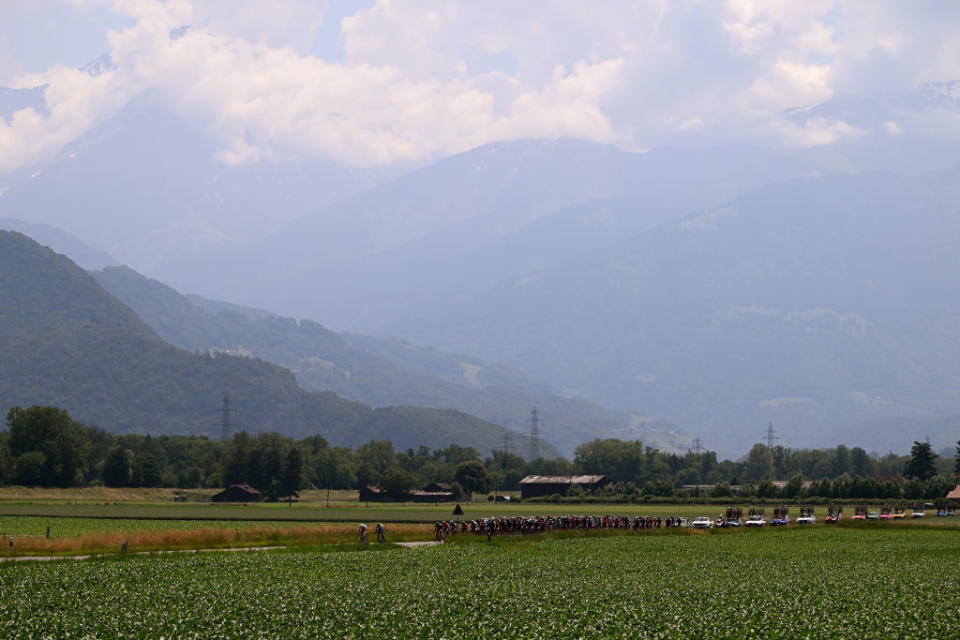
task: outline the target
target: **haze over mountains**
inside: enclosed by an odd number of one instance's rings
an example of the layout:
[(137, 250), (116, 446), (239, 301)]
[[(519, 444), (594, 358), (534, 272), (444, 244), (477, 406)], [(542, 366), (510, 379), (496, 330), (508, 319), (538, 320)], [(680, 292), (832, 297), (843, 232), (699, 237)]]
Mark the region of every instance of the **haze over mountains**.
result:
[[(929, 436), (937, 447), (955, 441), (960, 405), (957, 281), (960, 204), (957, 145), (951, 138), (903, 135), (925, 115), (960, 116), (957, 84), (931, 82), (904, 96), (882, 100), (841, 97), (783, 116), (788, 119), (841, 118), (853, 129), (874, 132), (830, 145), (783, 151), (737, 144), (696, 146), (688, 142), (640, 154), (587, 141), (526, 139), (490, 144), (423, 166), (357, 171), (327, 161), (286, 159), (234, 166), (218, 161), (214, 140), (157, 95), (146, 94), (66, 148), (53, 163), (4, 176), (0, 216), (61, 227), (102, 253), (87, 253), (84, 267), (101, 268), (114, 259), (177, 290), (163, 290), (129, 272), (109, 269), (97, 277), (108, 287), (130, 285), (128, 303), (163, 337), (185, 348), (255, 349), (257, 356), (292, 367), (305, 387), (331, 389), (367, 403), (455, 406), (516, 429), (531, 404), (557, 403), (556, 443), (567, 454), (594, 421), (597, 436), (617, 431), (651, 440), (658, 436), (627, 425), (671, 424), (726, 454), (743, 451), (773, 422), (791, 447), (846, 443), (884, 452)], [(216, 313), (207, 299), (224, 300), (322, 324), (264, 316), (270, 331), (258, 334), (228, 306)], [(5, 91), (0, 105), (7, 114), (37, 98), (36, 92)], [(268, 343), (284, 326), (291, 343), (281, 349)], [(463, 356), (449, 356), (382, 338), (397, 338)], [(312, 350), (321, 343), (338, 357), (330, 361)], [(160, 298), (136, 298), (133, 291), (142, 285)]]
[[(161, 283), (147, 279), (127, 267), (111, 267), (92, 274), (105, 289), (128, 305), (166, 341), (190, 351), (215, 351), (258, 357), (290, 369), (306, 389), (333, 391), (344, 397), (377, 407), (408, 405), (457, 409), (518, 431), (526, 431), (525, 422), (531, 407), (537, 407), (549, 424), (548, 442), (556, 445), (569, 457), (577, 445), (600, 435), (622, 435), (628, 431), (666, 449), (687, 445), (687, 440), (671, 434), (641, 428), (627, 429), (630, 418), (581, 399), (561, 396), (547, 386), (530, 381), (516, 371), (500, 366), (489, 366), (470, 356), (443, 353), (397, 340), (386, 340), (353, 334), (337, 334), (315, 322), (282, 317), (263, 311), (214, 302), (195, 296), (188, 298)], [(506, 444), (525, 456), (529, 450), (528, 439), (514, 435)]]
[[(229, 393), (236, 427), (252, 432), (275, 431), (298, 438), (320, 433), (333, 445), (357, 446), (367, 441), (389, 439), (398, 448), (443, 447), (455, 443), (489, 451), (501, 445), (508, 430), (461, 412), (406, 406), (377, 409), (341, 398), (332, 392), (304, 392), (290, 371), (258, 359), (215, 353), (193, 353), (170, 346), (146, 326), (134, 312), (103, 290), (94, 279), (68, 259), (20, 234), (0, 230), (0, 342), (4, 347), (4, 365), (0, 370), (0, 406), (5, 410), (12, 406), (51, 405), (67, 408), (75, 418), (115, 432), (218, 434), (217, 399)], [(546, 444), (546, 456), (556, 452)]]

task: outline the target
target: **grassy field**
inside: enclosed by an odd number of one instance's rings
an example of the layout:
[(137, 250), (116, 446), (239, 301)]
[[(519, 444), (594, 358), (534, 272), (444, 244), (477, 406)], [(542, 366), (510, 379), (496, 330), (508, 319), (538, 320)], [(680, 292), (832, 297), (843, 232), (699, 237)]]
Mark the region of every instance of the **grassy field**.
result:
[(69, 563), (23, 563), (0, 566), (0, 636), (7, 638), (60, 637), (350, 638), (532, 638), (740, 637), (948, 638), (960, 636), (958, 564), (960, 560), (960, 538), (955, 531), (921, 528), (822, 528), (769, 532), (668, 533), (564, 539), (503, 538), (490, 543), (474, 540), (431, 548), (368, 553), (308, 553), (216, 554), (137, 557)]
[[(388, 522), (392, 540), (432, 540), (432, 523), (440, 519), (453, 519), (453, 505), (357, 503), (354, 492), (331, 493), (331, 507), (325, 507), (326, 492), (310, 492), (298, 504), (262, 503), (245, 505), (215, 504), (202, 495), (194, 502), (173, 502), (173, 489), (117, 489), (95, 488), (61, 490), (10, 488), (0, 489), (0, 555), (52, 555), (118, 552), (125, 539), (130, 551), (165, 550), (284, 545), (288, 546), (348, 544), (355, 540), (357, 523)], [(718, 505), (555, 504), (495, 503), (481, 500), (463, 503), (462, 520), (495, 516), (584, 514), (650, 516), (718, 517), (724, 508)], [(923, 521), (892, 523), (871, 523), (871, 526), (960, 527), (960, 518), (934, 518), (931, 514)], [(815, 511), (821, 522), (827, 510), (820, 505)], [(6, 541), (8, 535), (14, 538), (13, 554)], [(772, 507), (767, 507), (767, 515), (772, 515)], [(846, 508), (848, 519), (853, 508)], [(791, 508), (795, 516), (799, 508)]]
[[(0, 504), (7, 502), (40, 501), (51, 502), (172, 502), (175, 495), (184, 493), (191, 502), (206, 502), (222, 489), (133, 488), (88, 487), (76, 488), (50, 488), (38, 487), (6, 486), (0, 488)], [(357, 502), (358, 491), (354, 490), (331, 490), (329, 494), (330, 501), (341, 502)], [(301, 492), (302, 502), (324, 503), (328, 496), (327, 490), (311, 490)]]
[[(356, 525), (343, 523), (304, 523), (293, 521), (191, 521), (169, 520), (121, 520), (0, 516), (0, 560), (11, 555), (20, 556), (118, 553), (126, 540), (128, 552), (201, 549), (284, 545), (291, 547), (352, 544), (358, 538)], [(406, 523), (388, 525), (389, 542), (431, 539), (434, 531), (430, 525)], [(12, 555), (8, 543), (8, 536), (13, 536), (14, 544)], [(49, 525), (51, 537), (46, 539), (46, 529)]]
[[(451, 518), (454, 505), (386, 504), (347, 502), (332, 502), (329, 508), (316, 503), (228, 505), (209, 503), (141, 502), (130, 501), (114, 502), (45, 500), (27, 501), (0, 501), (0, 516), (15, 516), (202, 520), (333, 522), (383, 521), (431, 523), (439, 519)], [(551, 514), (555, 515), (574, 514), (669, 516), (697, 517), (703, 515), (715, 518), (725, 509), (720, 505), (555, 504), (496, 504), (485, 502), (463, 502), (464, 518), (499, 516)], [(814, 510), (818, 518), (826, 517), (826, 507), (820, 505)], [(845, 507), (845, 513), (848, 518), (853, 515), (853, 507)], [(800, 509), (793, 505), (790, 511), (795, 518)], [(773, 508), (767, 506), (767, 517), (772, 516)], [(929, 511), (927, 521), (935, 520)]]

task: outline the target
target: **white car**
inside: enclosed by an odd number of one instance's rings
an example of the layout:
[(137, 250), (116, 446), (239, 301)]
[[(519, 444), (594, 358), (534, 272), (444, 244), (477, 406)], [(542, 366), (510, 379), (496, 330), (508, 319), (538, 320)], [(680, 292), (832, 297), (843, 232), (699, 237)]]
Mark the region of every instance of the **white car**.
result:
[(811, 514), (809, 515), (805, 515), (799, 516), (796, 520), (797, 525), (813, 524), (817, 523), (816, 522), (816, 517)]
[(767, 524), (766, 520), (762, 516), (756, 515), (752, 516), (745, 521), (745, 526), (751, 527), (755, 526), (759, 526), (761, 527)]
[(708, 517), (703, 516), (695, 519), (692, 523), (692, 527), (697, 528), (713, 528), (714, 524), (713, 520)]

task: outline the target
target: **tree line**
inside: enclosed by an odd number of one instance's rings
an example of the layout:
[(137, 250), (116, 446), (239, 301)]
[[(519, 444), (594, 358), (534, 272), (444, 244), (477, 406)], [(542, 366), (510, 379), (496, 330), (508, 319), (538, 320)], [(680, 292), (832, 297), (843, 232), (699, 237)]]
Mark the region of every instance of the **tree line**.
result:
[(957, 483), (952, 476), (960, 474), (960, 441), (952, 458), (935, 454), (928, 443), (916, 442), (908, 455), (872, 456), (860, 448), (794, 449), (756, 444), (741, 461), (719, 460), (715, 452), (667, 453), (633, 440), (597, 439), (576, 447), (574, 458), (526, 460), (517, 455), (498, 451), (484, 457), (477, 449), (454, 444), (442, 449), (420, 448), (397, 451), (389, 440), (367, 442), (355, 448), (331, 446), (320, 434), (297, 440), (274, 432), (252, 435), (242, 431), (223, 441), (204, 436), (116, 434), (72, 420), (68, 412), (55, 407), (12, 407), (6, 417), (7, 430), (0, 433), (0, 484), (57, 487), (81, 486), (210, 488), (245, 482), (273, 497), (291, 494), (303, 488), (349, 489), (378, 484), (400, 500), (411, 490), (435, 482), (451, 483), (457, 495), (515, 490), (525, 475), (604, 474), (614, 480), (603, 495), (671, 497), (688, 485), (711, 485), (710, 493), (722, 498), (738, 486), (743, 496), (769, 497), (884, 498), (932, 498), (942, 496)]

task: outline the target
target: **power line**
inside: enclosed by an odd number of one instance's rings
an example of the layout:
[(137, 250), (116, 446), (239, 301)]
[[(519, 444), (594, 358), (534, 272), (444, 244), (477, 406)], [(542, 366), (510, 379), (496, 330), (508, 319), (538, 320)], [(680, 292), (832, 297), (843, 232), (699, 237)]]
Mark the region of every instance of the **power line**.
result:
[(772, 421), (768, 424), (768, 429), (766, 434), (767, 444), (768, 449), (772, 449), (774, 445), (774, 441), (780, 438), (774, 434), (775, 432), (772, 426)]
[(702, 442), (699, 436), (693, 440), (693, 446), (690, 451), (696, 455), (700, 455), (703, 451)]
[(542, 420), (538, 411), (535, 406), (531, 412), (531, 416), (529, 420), (530, 428), (530, 459), (535, 460), (541, 458), (541, 446), (540, 442), (541, 436), (545, 434), (540, 428)]
[(232, 430), (230, 404), (228, 394), (224, 394), (222, 404), (220, 428), (220, 440), (227, 440), (231, 435)]

